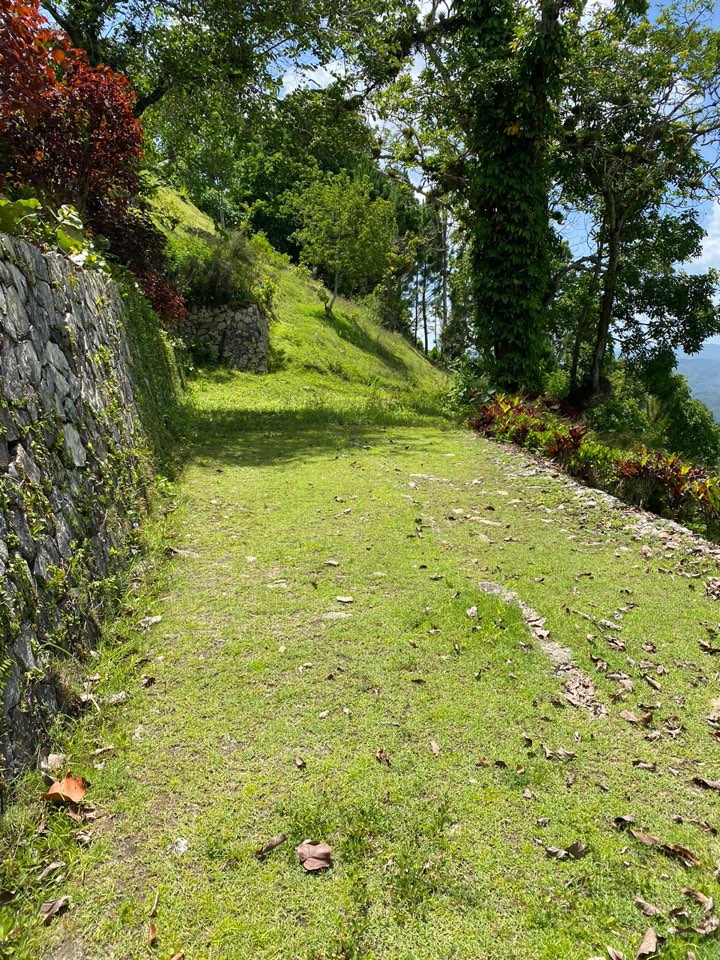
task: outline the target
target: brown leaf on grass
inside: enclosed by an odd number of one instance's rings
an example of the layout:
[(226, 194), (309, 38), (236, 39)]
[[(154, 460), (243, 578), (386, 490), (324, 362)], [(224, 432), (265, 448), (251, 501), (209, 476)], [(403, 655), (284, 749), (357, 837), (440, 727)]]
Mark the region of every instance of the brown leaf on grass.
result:
[(147, 630), (151, 627), (161, 622), (162, 620), (162, 615), (157, 615), (155, 616), (150, 616), (143, 618), (139, 621), (139, 626), (143, 629)]
[(693, 932), (701, 936), (705, 936), (717, 932), (720, 928), (720, 917), (713, 915), (709, 915), (697, 926), (692, 927)]
[(147, 940), (148, 946), (153, 947), (157, 946), (157, 940), (158, 932), (156, 924), (153, 922), (151, 922), (148, 927), (147, 936)]
[(60, 773), (65, 763), (65, 757), (63, 754), (49, 753), (46, 757), (42, 757), (40, 761), (40, 768), (43, 773), (52, 774), (56, 774)]
[(637, 840), (645, 845), (656, 846), (662, 844), (658, 837), (636, 830), (632, 829), (628, 832)]
[(565, 860), (569, 858), (576, 860), (582, 859), (589, 851), (589, 847), (578, 840), (566, 849), (552, 846), (545, 848), (547, 855), (554, 859), (561, 860)]
[(37, 882), (41, 882), (61, 868), (65, 866), (65, 861), (56, 861), (51, 863), (43, 869), (37, 879)]
[(573, 859), (577, 860), (581, 859), (588, 854), (589, 848), (587, 845), (578, 840), (566, 849), (568, 853)]
[(688, 817), (684, 818), (680, 815), (674, 814), (671, 818), (674, 822), (679, 824), (686, 823), (694, 825), (714, 836), (718, 835), (718, 830), (706, 821), (692, 817)]
[(713, 898), (707, 896), (699, 891), (692, 888), (682, 888), (681, 893), (693, 900), (701, 905), (706, 913), (711, 913), (714, 909), (714, 902)]
[(636, 759), (631, 762), (634, 768), (642, 770), (646, 770), (652, 772), (656, 772), (656, 763), (650, 763)]
[(606, 948), (610, 960), (624, 960), (624, 953), (615, 949), (611, 947)]
[(651, 927), (646, 932), (636, 954), (636, 960), (642, 960), (653, 956), (657, 953), (658, 945), (658, 939), (655, 930)]
[(93, 838), (91, 833), (88, 831), (82, 830), (75, 833), (75, 839), (77, 843), (81, 846), (89, 846), (92, 842)]
[(651, 713), (646, 713), (639, 717), (630, 711), (624, 710), (619, 713), (620, 718), (621, 718), (632, 724), (647, 726), (651, 723), (653, 718)]
[(432, 740), (430, 742), (430, 748), (434, 756), (439, 756), (441, 749), (439, 745), (436, 741)]
[(256, 850), (254, 856), (259, 859), (267, 855), (286, 841), (288, 837), (284, 834), (280, 834), (273, 837), (262, 846)]
[(354, 602), (354, 598), (351, 596), (337, 596), (336, 598), (337, 602), (344, 604), (350, 604)]
[(75, 778), (71, 771), (61, 780), (54, 782), (48, 791), (43, 795), (42, 799), (57, 805), (80, 804), (83, 800), (86, 793), (86, 784), (82, 777)]
[(332, 851), (331, 846), (308, 839), (296, 847), (296, 852), (301, 863), (306, 871), (312, 872), (326, 869), (332, 866)]
[(181, 951), (173, 955), (174, 956), (170, 959), (173, 960), (185, 960), (185, 953)]
[(653, 916), (662, 914), (662, 910), (653, 904), (646, 901), (638, 897), (632, 902), (647, 916)]
[(53, 918), (62, 914), (70, 907), (70, 899), (67, 895), (62, 897), (42, 903), (40, 910), (40, 917), (43, 925), (47, 926)]
[(693, 777), (692, 783), (704, 789), (716, 791), (720, 791), (720, 781), (707, 780), (707, 779), (699, 777)]
[(491, 761), (486, 758), (479, 758), (475, 763), (475, 767), (487, 767), (491, 766)]
[(156, 678), (150, 675), (144, 674), (141, 678), (139, 682), (140, 687), (145, 688), (152, 686), (156, 682)]
[(632, 814), (628, 815), (621, 815), (614, 818), (613, 822), (615, 826), (619, 829), (623, 829), (636, 822), (636, 817)]
[(702, 651), (707, 653), (711, 655), (720, 654), (720, 647), (715, 647), (710, 643), (703, 640), (699, 640), (699, 645)]
[(387, 753), (386, 749), (382, 746), (375, 754), (375, 759), (381, 764), (383, 764), (389, 767), (391, 766), (391, 762)]
[(306, 767), (306, 763), (304, 759), (297, 755), (294, 759), (295, 766), (299, 769), (303, 769)]
[(680, 861), (683, 865), (688, 867), (700, 865), (700, 859), (686, 847), (676, 844), (661, 844), (661, 849), (668, 855)]

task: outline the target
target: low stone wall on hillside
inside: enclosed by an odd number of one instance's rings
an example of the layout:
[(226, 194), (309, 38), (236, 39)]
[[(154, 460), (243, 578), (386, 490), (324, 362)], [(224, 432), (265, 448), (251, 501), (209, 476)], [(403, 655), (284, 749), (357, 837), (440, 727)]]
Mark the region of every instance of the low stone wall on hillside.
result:
[(185, 318), (176, 324), (177, 332), (186, 337), (195, 338), (207, 346), (217, 360), (228, 363), (236, 369), (247, 372), (266, 373), (268, 369), (268, 320), (264, 311), (256, 304), (231, 306), (191, 308)]
[(1, 767), (12, 775), (33, 757), (47, 726), (59, 707), (61, 661), (96, 642), (108, 577), (128, 553), (128, 539), (146, 507), (144, 493), (152, 472), (138, 413), (121, 296), (115, 283), (101, 273), (83, 271), (58, 254), (43, 254), (32, 245), (0, 235), (0, 670), (2, 692)]

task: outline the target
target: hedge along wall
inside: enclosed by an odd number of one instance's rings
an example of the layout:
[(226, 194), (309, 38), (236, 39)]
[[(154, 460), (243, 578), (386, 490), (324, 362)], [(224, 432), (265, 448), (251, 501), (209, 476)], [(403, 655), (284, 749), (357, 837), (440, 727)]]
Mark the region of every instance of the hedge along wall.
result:
[(114, 281), (99, 272), (85, 272), (58, 254), (44, 254), (27, 243), (0, 235), (0, 685), (2, 692), (0, 763), (5, 774), (14, 774), (33, 757), (52, 718), (61, 707), (60, 661), (93, 647), (99, 635), (101, 618), (111, 593), (107, 583), (130, 552), (133, 531), (146, 511), (158, 454), (166, 447), (178, 407), (180, 386), (173, 355), (148, 304), (136, 294), (122, 293)]

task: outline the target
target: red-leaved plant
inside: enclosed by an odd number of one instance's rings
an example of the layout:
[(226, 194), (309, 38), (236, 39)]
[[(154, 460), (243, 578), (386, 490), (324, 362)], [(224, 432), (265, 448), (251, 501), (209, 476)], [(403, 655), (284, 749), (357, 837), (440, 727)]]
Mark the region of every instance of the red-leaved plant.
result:
[(0, 189), (21, 190), (30, 188), (51, 205), (68, 203), (77, 207), (87, 227), (109, 239), (112, 254), (134, 271), (166, 323), (184, 314), (183, 298), (160, 275), (164, 267), (164, 236), (135, 205), (143, 152), (143, 128), (134, 112), (135, 96), (126, 77), (103, 66), (92, 66), (83, 51), (73, 47), (68, 35), (51, 27), (40, 12), (39, 0), (0, 0)]

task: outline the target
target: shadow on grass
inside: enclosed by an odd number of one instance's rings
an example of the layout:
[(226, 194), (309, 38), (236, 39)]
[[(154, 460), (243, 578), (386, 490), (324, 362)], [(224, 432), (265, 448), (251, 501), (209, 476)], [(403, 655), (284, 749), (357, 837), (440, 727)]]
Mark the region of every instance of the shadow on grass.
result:
[[(393, 408), (369, 403), (354, 409), (344, 411), (321, 405), (282, 410), (268, 410), (245, 408), (195, 412), (192, 427), (194, 439), (188, 448), (186, 462), (208, 459), (214, 463), (236, 466), (263, 466), (295, 460), (324, 457), (329, 458), (376, 443), (387, 443), (384, 433), (388, 428), (423, 425), (439, 419), (437, 408), (429, 408), (426, 412)], [(415, 440), (412, 447), (417, 451)]]
[(374, 339), (359, 323), (348, 318), (339, 313), (334, 313), (328, 316), (324, 309), (318, 309), (315, 314), (321, 322), (328, 326), (342, 339), (371, 355), (377, 357), (389, 367), (397, 371), (409, 371), (408, 365), (403, 359), (390, 351), (378, 340)]

